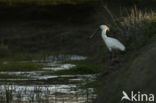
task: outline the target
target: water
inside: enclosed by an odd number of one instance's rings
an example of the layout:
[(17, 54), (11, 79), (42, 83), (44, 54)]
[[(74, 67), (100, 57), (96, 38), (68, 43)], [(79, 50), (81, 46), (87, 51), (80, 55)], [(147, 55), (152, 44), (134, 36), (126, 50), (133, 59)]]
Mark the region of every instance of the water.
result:
[[(95, 98), (95, 95), (91, 95), (94, 91), (93, 88), (81, 89), (77, 86), (79, 85), (68, 84), (68, 85), (59, 84), (61, 85), (30, 85), (26, 86), (20, 85), (6, 85), (0, 86), (1, 91), (2, 90), (0, 94), (1, 94), (1, 97), (5, 98), (6, 90), (10, 90), (12, 95), (14, 96), (12, 100), (12, 101), (16, 101), (20, 99), (20, 101), (24, 102), (31, 101), (35, 100), (33, 101), (44, 100), (46, 98), (48, 98), (49, 101), (56, 101), (57, 99), (57, 103), (62, 102), (63, 99), (67, 101), (67, 97), (68, 99), (68, 103), (70, 100), (70, 103), (77, 103), (84, 102), (88, 99), (89, 101), (89, 97), (91, 99)], [(89, 95), (88, 98), (86, 98), (87, 94), (86, 92), (88, 92)], [(20, 93), (20, 98), (19, 96)], [(74, 102), (71, 102), (72, 101)]]
[(61, 61), (64, 60), (72, 60), (70, 61), (79, 60), (84, 60), (88, 57), (79, 56), (75, 55), (61, 55), (57, 56), (50, 56), (43, 59), (45, 60), (33, 60), (32, 62), (40, 63), (46, 65), (40, 71), (20, 72), (0, 72), (0, 74), (16, 75), (20, 75), (28, 77), (29, 78), (19, 78), (15, 79), (11, 78), (7, 79), (0, 79), (0, 83), (4, 85), (0, 85), (0, 103), (3, 102), (9, 101), (9, 103), (85, 103), (89, 102), (88, 103), (92, 102), (92, 100), (96, 98), (96, 94), (95, 93), (94, 88), (88, 87), (84, 87), (85, 85), (86, 84), (95, 80), (96, 76), (91, 74), (79, 75), (80, 74), (72, 75), (73, 74), (67, 75), (60, 75), (52, 74), (53, 72), (61, 70), (67, 70), (71, 68), (77, 66), (74, 64), (65, 64)]
[[(47, 64), (47, 66), (52, 66), (50, 67), (46, 67), (42, 69), (45, 70), (51, 70), (56, 71), (63, 70), (67, 70), (71, 68), (77, 66), (73, 64), (63, 64), (59, 65)], [(56, 67), (53, 67), (54, 66)]]

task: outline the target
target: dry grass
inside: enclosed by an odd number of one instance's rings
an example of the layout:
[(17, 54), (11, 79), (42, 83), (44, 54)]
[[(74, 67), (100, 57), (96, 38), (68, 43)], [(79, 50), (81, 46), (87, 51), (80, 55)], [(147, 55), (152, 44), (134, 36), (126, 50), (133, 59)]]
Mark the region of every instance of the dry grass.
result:
[(138, 48), (138, 46), (140, 46), (144, 44), (151, 35), (150, 34), (149, 28), (150, 28), (152, 21), (153, 23), (154, 16), (155, 16), (153, 11), (144, 11), (139, 9), (135, 6), (129, 10), (127, 9), (123, 9), (121, 12), (120, 17), (115, 17), (107, 7), (104, 7), (107, 12), (110, 16), (112, 20), (111, 21), (113, 22), (106, 23), (111, 26), (112, 35), (113, 33), (117, 35), (113, 35), (123, 39), (122, 41), (126, 44), (130, 46), (130, 49), (134, 48)]

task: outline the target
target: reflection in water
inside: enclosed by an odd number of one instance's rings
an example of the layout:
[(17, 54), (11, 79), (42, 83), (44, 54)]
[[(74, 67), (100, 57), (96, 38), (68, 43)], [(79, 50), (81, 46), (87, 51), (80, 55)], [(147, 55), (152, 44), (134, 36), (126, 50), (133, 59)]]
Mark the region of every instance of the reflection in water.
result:
[(74, 75), (52, 75), (53, 71), (66, 70), (76, 66), (75, 64), (62, 64), (62, 61), (67, 60), (85, 60), (86, 58), (87, 57), (72, 55), (74, 56), (70, 56), (60, 55), (58, 56), (53, 56), (47, 57), (43, 60), (33, 60), (32, 62), (40, 63), (45, 65), (45, 66), (41, 71), (21, 72), (0, 72), (0, 74), (15, 75), (20, 75), (28, 77), (29, 78), (19, 78), (15, 79), (11, 78), (5, 79), (0, 79), (0, 83), (1, 82), (6, 84), (0, 85), (0, 103), (6, 103), (4, 102), (11, 103), (91, 103), (92, 100), (96, 98), (96, 94), (95, 93), (94, 88), (86, 87), (84, 86), (88, 83), (95, 80), (97, 76), (89, 74), (85, 75), (78, 75), (80, 74)]
[(30, 86), (14, 85), (4, 85), (0, 86), (1, 91), (0, 92), (1, 102), (6, 99), (6, 94), (11, 96), (9, 97), (12, 98), (12, 101), (16, 101), (19, 100), (24, 103), (29, 101), (31, 103), (34, 101), (34, 103), (36, 103), (36, 101), (45, 101), (47, 98), (49, 102), (55, 103), (55, 101), (57, 101), (56, 103), (63, 102), (64, 100), (64, 103), (81, 103), (95, 99), (96, 95), (95, 96), (93, 88), (81, 89), (83, 88), (78, 87), (78, 85), (69, 84), (67, 85), (37, 85), (33, 86), (29, 85)]
[(55, 65), (56, 66), (48, 64), (49, 65), (46, 65), (50, 67), (44, 67), (43, 70), (49, 70), (56, 71), (63, 70), (67, 70), (71, 68), (77, 66), (73, 64), (67, 64)]
[(39, 60), (32, 60), (32, 62), (38, 62), (45, 63), (46, 62), (47, 63), (54, 64), (54, 65), (58, 63), (60, 63), (66, 61), (71, 61), (69, 60), (74, 61), (86, 60), (88, 58), (84, 56), (72, 55), (67, 55), (59, 54), (61, 55), (54, 56), (50, 56), (43, 58), (45, 59)]

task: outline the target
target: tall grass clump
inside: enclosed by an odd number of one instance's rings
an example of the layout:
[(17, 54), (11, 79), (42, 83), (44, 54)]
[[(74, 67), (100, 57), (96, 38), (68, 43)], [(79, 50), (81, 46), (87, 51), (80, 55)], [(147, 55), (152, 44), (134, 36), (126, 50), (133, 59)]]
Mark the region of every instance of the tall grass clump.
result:
[(113, 15), (107, 7), (104, 7), (107, 12), (111, 18), (111, 22), (107, 23), (111, 28), (112, 34), (116, 34), (113, 36), (116, 36), (123, 39), (124, 44), (129, 45), (127, 46), (128, 48), (126, 49), (132, 49), (130, 50), (136, 49), (144, 45), (148, 41), (151, 36), (152, 38), (152, 32), (154, 29), (153, 25), (152, 24), (154, 17), (155, 16), (153, 11), (146, 11), (139, 9), (135, 6), (134, 7), (130, 9), (126, 9), (126, 8), (121, 11), (120, 17), (117, 17)]

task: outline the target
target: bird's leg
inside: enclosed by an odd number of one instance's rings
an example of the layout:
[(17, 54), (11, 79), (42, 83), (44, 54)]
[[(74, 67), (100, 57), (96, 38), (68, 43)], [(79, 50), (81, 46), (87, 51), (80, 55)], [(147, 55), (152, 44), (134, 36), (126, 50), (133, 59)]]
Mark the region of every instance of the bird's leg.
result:
[(112, 52), (112, 61), (114, 57), (114, 52)]
[(111, 52), (110, 55), (110, 60), (112, 63), (113, 57), (113, 52)]
[(112, 53), (112, 62), (114, 62), (115, 55), (115, 51), (113, 52)]
[(115, 52), (113, 52), (115, 51), (111, 52), (110, 57), (111, 63), (113, 63), (115, 58)]
[(116, 51), (112, 52), (112, 57), (114, 60), (115, 56), (115, 52)]

